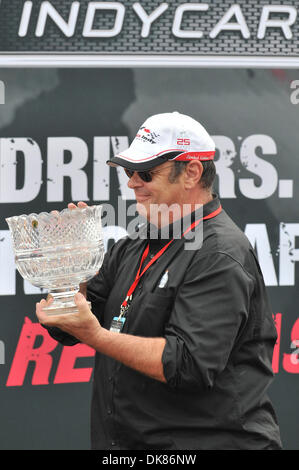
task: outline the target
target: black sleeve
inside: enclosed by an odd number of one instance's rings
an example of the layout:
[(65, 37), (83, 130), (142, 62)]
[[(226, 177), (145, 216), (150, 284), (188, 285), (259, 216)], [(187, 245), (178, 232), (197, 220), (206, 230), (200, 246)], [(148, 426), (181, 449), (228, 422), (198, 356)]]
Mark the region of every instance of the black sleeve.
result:
[(215, 253), (202, 259), (198, 258), (191, 266), (184, 278), (184, 282), (178, 290), (171, 315), (165, 331), (166, 343), (162, 359), (165, 377), (170, 386), (184, 388), (194, 387), (207, 390), (212, 387), (217, 376), (225, 367), (229, 356), (240, 328), (247, 320), (249, 312), (250, 298), (254, 288), (254, 280), (243, 268), (239, 263), (226, 254), (220, 253)]
[(56, 327), (49, 327), (42, 324), (43, 327), (47, 330), (51, 337), (62, 344), (66, 346), (72, 346), (79, 343), (80, 341), (76, 338), (69, 334), (63, 331)]

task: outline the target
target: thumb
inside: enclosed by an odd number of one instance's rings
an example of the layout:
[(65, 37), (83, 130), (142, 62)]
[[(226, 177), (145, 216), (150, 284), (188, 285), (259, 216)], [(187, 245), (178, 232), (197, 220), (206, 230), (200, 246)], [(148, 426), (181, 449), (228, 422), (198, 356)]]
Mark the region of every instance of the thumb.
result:
[(75, 294), (74, 299), (75, 302), (80, 312), (84, 313), (85, 311), (89, 311), (90, 309), (85, 297), (79, 292)]

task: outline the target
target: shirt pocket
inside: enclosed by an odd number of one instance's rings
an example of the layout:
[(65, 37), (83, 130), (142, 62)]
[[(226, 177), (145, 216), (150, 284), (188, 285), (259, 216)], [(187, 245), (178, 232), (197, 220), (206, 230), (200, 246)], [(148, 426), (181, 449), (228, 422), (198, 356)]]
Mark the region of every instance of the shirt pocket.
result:
[(164, 336), (164, 331), (170, 315), (174, 299), (173, 295), (169, 294), (144, 293), (139, 297), (137, 302), (132, 304), (132, 309), (129, 314), (128, 333), (131, 333), (135, 335), (149, 337), (159, 337)]

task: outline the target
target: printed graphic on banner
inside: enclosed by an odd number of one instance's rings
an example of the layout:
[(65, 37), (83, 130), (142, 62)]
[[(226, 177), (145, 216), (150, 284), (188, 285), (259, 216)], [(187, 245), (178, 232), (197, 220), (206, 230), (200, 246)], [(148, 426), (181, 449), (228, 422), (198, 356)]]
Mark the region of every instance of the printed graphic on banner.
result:
[[(2, 0), (0, 7), (0, 38), (1, 64), (11, 63), (11, 55), (19, 55), (15, 58), (18, 64), (43, 64), (59, 66), (68, 63), (80, 65), (93, 64), (104, 65), (183, 66), (190, 65), (247, 67), (257, 65), (265, 67), (281, 66), (298, 67), (299, 45), (298, 2), (294, 0), (272, 4), (266, 1), (242, 0), (233, 4), (228, 0), (208, 0), (204, 3), (177, 0), (173, 2), (158, 2), (154, 0), (148, 0), (141, 2), (128, 1), (111, 2), (69, 1), (34, 1)], [(57, 54), (63, 54), (65, 59), (57, 58)]]
[(0, 104), (5, 104), (5, 85), (3, 81), (1, 79), (0, 81)]
[[(51, 372), (55, 372), (52, 382), (54, 384), (89, 382), (91, 378), (93, 367), (75, 368), (75, 360), (82, 357), (94, 357), (95, 351), (91, 348), (83, 344), (79, 344), (71, 347), (63, 347), (57, 363), (53, 360), (52, 353), (57, 348), (58, 344), (39, 323), (32, 323), (29, 318), (25, 318), (14, 355), (9, 361), (11, 365), (6, 383), (6, 387), (20, 387), (24, 385), (25, 378), (28, 374), (29, 364), (33, 362), (34, 366), (33, 373), (28, 377), (32, 385), (48, 385), (51, 383), (49, 379)], [(277, 341), (274, 348), (272, 364), (274, 374), (278, 374), (281, 370), (291, 374), (299, 374), (299, 330), (299, 319), (294, 324), (291, 330), (288, 352), (281, 352), (281, 332), (283, 321), (283, 316), (280, 312), (273, 316), (277, 332)], [(116, 322), (117, 318), (113, 320), (110, 330), (119, 332), (122, 327), (125, 320)], [(4, 364), (4, 345), (2, 341), (0, 343), (0, 363)], [(38, 337), (42, 338), (41, 343), (38, 347), (34, 345)], [(120, 326), (113, 323), (120, 323)]]
[[(111, 168), (105, 163), (111, 156), (126, 149), (148, 116), (161, 112), (178, 111), (189, 115), (200, 121), (209, 131), (216, 145), (215, 163), (217, 172), (214, 189), (219, 194), (223, 208), (246, 235), (256, 252), (270, 298), (277, 335), (272, 361), (275, 378), (269, 390), (278, 414), (286, 448), (298, 448), (297, 413), (286, 413), (286, 409), (296, 409), (298, 398), (299, 351), (298, 288), (299, 271), (298, 164), (298, 70), (231, 69), (221, 70), (195, 68), (90, 68), (65, 68), (1, 68), (0, 79), (5, 85), (5, 103), (0, 106), (0, 347), (0, 401), (7, 404), (1, 411), (1, 447), (89, 448), (89, 406), (94, 367), (95, 351), (81, 343), (71, 346), (63, 345), (54, 340), (38, 322), (35, 313), (35, 304), (48, 293), (25, 282), (16, 269), (8, 227), (5, 218), (15, 215), (63, 210), (69, 202), (82, 200), (89, 204), (103, 205), (103, 232), (105, 251), (121, 238), (133, 232), (142, 222), (137, 218), (134, 191), (128, 187), (128, 178), (122, 168)], [(43, 37), (35, 37), (36, 21), (34, 11), (40, 12), (41, 2), (32, 2), (32, 10), (29, 16), (30, 2), (18, 2), (29, 10), (23, 18), (23, 33), (29, 18), (27, 34), (19, 38), (20, 44), (31, 37), (45, 45), (48, 30), (60, 35), (61, 41), (74, 40), (84, 25), (84, 2), (80, 2), (78, 18), (83, 15), (83, 24), (77, 23), (74, 36), (67, 38), (47, 15)], [(172, 285), (173, 273), (165, 267), (157, 280), (157, 288), (161, 295)], [(72, 25), (63, 9), (70, 3), (49, 2)], [(114, 38), (94, 38), (94, 44), (121, 38), (128, 18), (125, 14), (122, 32)], [(147, 127), (139, 134), (154, 140), (158, 130)], [(187, 136), (178, 134), (177, 146), (188, 147)], [(147, 40), (163, 17), (162, 13), (151, 24)], [(247, 20), (251, 5), (239, 2), (241, 9)], [(150, 2), (142, 2), (143, 9), (150, 13)], [(100, 18), (95, 16), (94, 29), (101, 27)], [(28, 423), (35, 433), (23, 433)], [(19, 31), (19, 23), (6, 38)], [(260, 15), (265, 5), (262, 1), (258, 11)], [(220, 19), (223, 10), (219, 6), (218, 13)], [(155, 2), (153, 10), (163, 3)], [(224, 30), (218, 36), (231, 34)], [(295, 32), (295, 24), (289, 28)]]

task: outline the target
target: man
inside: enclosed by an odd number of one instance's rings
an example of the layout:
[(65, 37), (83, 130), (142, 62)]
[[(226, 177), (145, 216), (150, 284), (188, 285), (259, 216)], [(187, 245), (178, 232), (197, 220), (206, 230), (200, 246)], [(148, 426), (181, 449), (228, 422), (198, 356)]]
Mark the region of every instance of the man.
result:
[[(276, 333), (261, 271), (254, 252), (247, 239), (221, 207), (218, 197), (211, 192), (216, 170), (213, 161), (215, 145), (205, 129), (190, 117), (175, 112), (152, 116), (141, 126), (130, 148), (111, 159), (108, 164), (123, 166), (129, 178), (128, 186), (134, 190), (137, 202), (137, 211), (149, 221), (134, 236), (121, 239), (108, 251), (99, 273), (87, 284), (87, 297), (93, 306), (91, 313), (83, 294), (75, 296), (80, 314), (49, 317), (42, 311), (46, 301), (37, 304), (37, 316), (53, 337), (65, 344), (85, 343), (96, 349), (91, 418), (92, 449), (280, 449), (281, 445), (276, 416), (266, 392), (273, 377), (271, 362)], [(170, 231), (165, 240), (165, 227)], [(197, 242), (202, 233), (202, 243)]]

